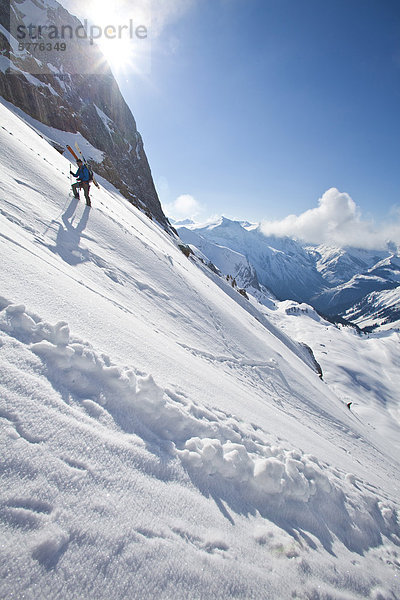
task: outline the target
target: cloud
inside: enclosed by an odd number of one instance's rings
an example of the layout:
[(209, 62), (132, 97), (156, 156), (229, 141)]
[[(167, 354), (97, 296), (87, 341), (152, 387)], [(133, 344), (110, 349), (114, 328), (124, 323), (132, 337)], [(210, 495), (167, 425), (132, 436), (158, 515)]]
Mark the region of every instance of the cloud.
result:
[(196, 216), (201, 212), (202, 208), (198, 201), (191, 195), (187, 194), (183, 194), (176, 198), (176, 200), (172, 203), (164, 205), (164, 208), (168, 216), (175, 219), (192, 218)]
[(390, 240), (400, 245), (400, 221), (399, 216), (389, 224), (377, 227), (375, 223), (362, 218), (361, 210), (347, 193), (341, 193), (335, 188), (331, 188), (319, 199), (317, 207), (306, 211), (298, 215), (290, 215), (279, 221), (264, 221), (261, 225), (261, 229), (265, 235), (274, 235), (278, 237), (288, 236), (311, 243), (319, 244), (323, 243), (344, 246), (352, 246), (362, 248), (376, 249), (385, 248)]

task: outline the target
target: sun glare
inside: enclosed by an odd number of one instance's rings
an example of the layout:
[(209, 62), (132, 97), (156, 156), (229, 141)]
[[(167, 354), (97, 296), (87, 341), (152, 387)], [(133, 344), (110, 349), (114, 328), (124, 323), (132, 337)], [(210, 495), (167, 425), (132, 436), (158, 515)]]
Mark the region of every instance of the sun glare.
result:
[(97, 43), (106, 59), (113, 71), (128, 71), (132, 69), (138, 68), (138, 61), (134, 53), (133, 45), (130, 40), (118, 39), (106, 39), (104, 40), (98, 40)]
[(146, 25), (149, 21), (140, 2), (119, 0), (111, 5), (106, 5), (103, 1), (93, 0), (90, 4), (90, 15), (91, 29), (93, 40), (100, 48), (107, 61), (114, 72), (125, 73), (134, 71), (145, 74), (149, 73), (150, 53), (149, 31)]

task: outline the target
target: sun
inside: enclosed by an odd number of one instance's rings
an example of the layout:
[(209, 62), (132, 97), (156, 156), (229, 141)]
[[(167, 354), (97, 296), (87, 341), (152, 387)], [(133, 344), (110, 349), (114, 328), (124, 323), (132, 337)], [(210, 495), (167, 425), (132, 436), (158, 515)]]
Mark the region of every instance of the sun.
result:
[(92, 35), (94, 41), (99, 47), (114, 73), (122, 73), (135, 72), (147, 74), (149, 70), (150, 56), (150, 42), (148, 38), (148, 29), (145, 24), (146, 20), (145, 14), (132, 9), (135, 2), (128, 3), (123, 0), (117, 0), (111, 5), (98, 0), (93, 0), (90, 4)]
[(102, 39), (96, 41), (111, 68), (114, 72), (129, 71), (138, 68), (138, 61), (134, 59), (136, 58), (133, 45), (130, 40), (118, 39)]

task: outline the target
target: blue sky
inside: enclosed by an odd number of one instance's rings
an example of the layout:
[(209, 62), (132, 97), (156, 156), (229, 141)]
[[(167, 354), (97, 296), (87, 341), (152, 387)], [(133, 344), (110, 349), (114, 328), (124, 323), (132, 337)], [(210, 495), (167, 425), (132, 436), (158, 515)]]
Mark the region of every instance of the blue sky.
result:
[(162, 25), (152, 33), (151, 69), (147, 73), (117, 72), (121, 89), (137, 121), (162, 203), (171, 210), (177, 197), (184, 195), (196, 198), (199, 219), (215, 214), (258, 221), (282, 219), (291, 212), (298, 215), (316, 206), (326, 190), (333, 187), (350, 195), (363, 219), (393, 218), (400, 202), (400, 1), (392, 0), (153, 0), (153, 20), (157, 23), (157, 11), (163, 12)]
[(385, 0), (201, 0), (193, 5), (182, 17), (168, 25), (153, 44), (151, 72), (147, 78), (130, 77), (120, 84), (142, 132), (153, 173), (164, 203), (170, 203), (181, 194), (191, 194), (210, 213), (222, 213), (247, 219), (279, 218), (311, 208), (327, 188), (335, 187), (350, 194), (363, 211), (378, 217), (400, 201), (400, 2)]

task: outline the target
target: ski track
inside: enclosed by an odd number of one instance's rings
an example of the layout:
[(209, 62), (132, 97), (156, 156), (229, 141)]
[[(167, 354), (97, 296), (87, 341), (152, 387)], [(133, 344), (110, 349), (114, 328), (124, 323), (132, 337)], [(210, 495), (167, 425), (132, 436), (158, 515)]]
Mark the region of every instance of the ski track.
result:
[[(0, 314), (0, 328), (6, 335), (19, 342), (40, 358), (45, 366), (44, 375), (69, 406), (82, 407), (82, 401), (99, 404), (99, 411), (107, 411), (118, 430), (126, 434), (139, 436), (143, 441), (165, 448), (166, 440), (169, 455), (178, 457), (194, 477), (214, 476), (215, 480), (238, 484), (243, 500), (252, 497), (258, 511), (263, 504), (265, 495), (277, 495), (279, 505), (293, 500), (306, 503), (312, 498), (321, 505), (321, 519), (328, 523), (330, 514), (344, 496), (345, 478), (340, 477), (329, 468), (323, 468), (315, 457), (308, 456), (295, 449), (288, 451), (281, 447), (272, 445), (260, 436), (244, 430), (242, 422), (232, 417), (222, 418), (209, 409), (180, 398), (172, 397), (158, 386), (150, 375), (137, 377), (133, 368), (122, 368), (111, 363), (107, 356), (98, 354), (88, 343), (72, 338), (66, 322), (60, 322), (53, 326), (29, 315), (24, 306), (8, 304), (3, 300), (6, 305)], [(349, 504), (342, 503), (342, 519), (349, 518)], [(361, 494), (356, 500), (368, 506), (372, 499)], [(376, 535), (389, 534), (382, 516), (382, 532), (377, 528)], [(363, 527), (361, 521), (356, 514), (351, 516), (362, 533)], [(400, 529), (395, 525), (389, 535), (399, 535)], [(16, 425), (20, 417), (8, 416), (9, 421)], [(380, 500), (378, 494), (372, 505), (375, 511)], [(3, 419), (7, 411), (2, 411)], [(353, 479), (348, 473), (347, 479)], [(363, 537), (360, 533), (360, 545)]]
[[(214, 500), (222, 515), (234, 526), (238, 514), (247, 517), (257, 514), (290, 534), (294, 542), (286, 548), (279, 543), (273, 544), (273, 533), (260, 530), (256, 537), (257, 545), (300, 560), (306, 549), (315, 550), (319, 544), (330, 554), (335, 555), (334, 541), (339, 540), (349, 551), (360, 555), (382, 544), (383, 537), (400, 546), (400, 530), (395, 503), (387, 498), (376, 487), (296, 449), (281, 445), (273, 434), (248, 424), (228, 413), (212, 409), (191, 400), (183, 394), (161, 389), (148, 374), (138, 373), (134, 368), (117, 366), (86, 342), (71, 335), (67, 323), (61, 321), (52, 325), (27, 312), (24, 307), (1, 299), (0, 326), (0, 374), (3, 380), (11, 376), (14, 382), (1, 400), (0, 424), (6, 422), (5, 456), (19, 456), (6, 450), (19, 445), (20, 438), (59, 464), (60, 475), (51, 474), (52, 486), (64, 488), (67, 480), (77, 491), (89, 478), (101, 482), (98, 460), (94, 460), (92, 447), (86, 459), (61, 449), (45, 424), (58, 413), (54, 427), (59, 431), (63, 424), (94, 434), (100, 446), (112, 445), (114, 454), (121, 457), (128, 466), (154, 478), (180, 486), (189, 484)], [(32, 559), (48, 572), (53, 570), (82, 535), (73, 523), (67, 527), (62, 508), (45, 496), (50, 487), (40, 482), (42, 475), (32, 462), (25, 461), (20, 457), (4, 461), (3, 474), (11, 474), (16, 469), (35, 483), (36, 495), (14, 496), (3, 489), (0, 511), (0, 522), (13, 530), (30, 534), (28, 550)], [(230, 545), (221, 535), (204, 538), (176, 525), (159, 531), (141, 526), (130, 532), (129, 540), (139, 539), (171, 541), (176, 539), (196, 552), (226, 557), (229, 563)], [(13, 409), (8, 408), (15, 384), (24, 404), (18, 401)], [(23, 381), (14, 370), (24, 369), (32, 379), (25, 391)], [(38, 412), (36, 406), (38, 397), (42, 397), (42, 410)], [(121, 540), (120, 551), (127, 545)], [(52, 392), (43, 393), (42, 387)]]

